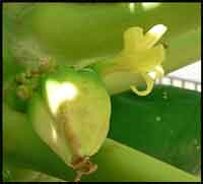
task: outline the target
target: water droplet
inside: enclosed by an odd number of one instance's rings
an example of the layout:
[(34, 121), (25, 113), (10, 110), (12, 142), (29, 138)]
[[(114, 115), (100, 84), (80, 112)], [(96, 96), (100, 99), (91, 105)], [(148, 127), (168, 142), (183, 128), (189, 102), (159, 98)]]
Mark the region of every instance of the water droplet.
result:
[(161, 117), (159, 116), (157, 116), (156, 119), (156, 121), (160, 122), (161, 121)]
[(10, 170), (6, 170), (8, 169), (4, 170), (3, 171), (3, 176), (4, 180), (8, 180), (8, 182), (11, 178), (11, 174)]
[(198, 145), (198, 140), (196, 139), (194, 139), (194, 145)]
[(168, 99), (168, 95), (166, 91), (164, 91), (163, 94), (163, 99), (167, 100)]
[(168, 96), (163, 96), (163, 99), (167, 100), (168, 98)]
[(170, 130), (170, 134), (174, 134), (174, 131), (172, 130)]
[(197, 151), (201, 150), (200, 149), (200, 145), (199, 145), (196, 147)]

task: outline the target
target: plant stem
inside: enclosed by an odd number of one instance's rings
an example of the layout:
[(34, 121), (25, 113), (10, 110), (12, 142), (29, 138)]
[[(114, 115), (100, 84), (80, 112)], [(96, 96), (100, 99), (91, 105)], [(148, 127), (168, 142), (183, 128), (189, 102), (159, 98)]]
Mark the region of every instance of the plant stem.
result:
[[(196, 177), (147, 155), (128, 147), (107, 138), (102, 148), (92, 159), (99, 167), (96, 173), (82, 178), (89, 181), (199, 181), (199, 178)], [(3, 139), (4, 162), (11, 163), (15, 166), (34, 170), (48, 174), (67, 181), (73, 181), (74, 175), (73, 171), (68, 167), (64, 163), (56, 154), (52, 152), (50, 148), (40, 140), (33, 130), (30, 122), (29, 122), (24, 114), (14, 111), (4, 105), (3, 129), (4, 134)]]
[[(32, 66), (32, 62), (36, 63), (36, 58), (41, 55), (45, 54), (55, 58), (58, 63), (79, 66), (85, 66), (98, 58), (105, 57), (107, 62), (111, 63), (112, 55), (116, 55), (123, 47), (123, 32), (130, 27), (138, 26), (146, 30), (157, 24), (163, 24), (167, 26), (168, 30), (162, 41), (168, 45), (166, 52), (166, 59), (163, 64), (164, 69), (166, 74), (177, 69), (194, 62), (200, 58), (201, 42), (200, 44), (201, 28), (201, 22), (200, 3), (161, 3), (155, 8), (145, 10), (141, 3), (135, 3), (134, 11), (131, 11), (129, 3), (112, 4), (111, 6), (105, 4), (93, 4), (89, 3), (84, 6), (76, 3), (66, 5), (59, 3), (52, 4), (48, 3), (39, 4), (35, 3), (31, 5), (25, 4), (20, 4), (4, 5), (4, 22), (8, 22), (8, 29), (3, 32), (8, 32), (7, 37), (9, 35), (15, 37), (12, 47), (17, 48), (14, 52), (20, 57), (19, 61), (23, 65), (28, 65)], [(110, 78), (105, 78), (100, 74), (105, 83), (110, 94), (113, 94), (128, 90), (130, 85), (134, 83), (143, 83), (139, 77), (132, 75), (127, 75), (119, 74)], [(32, 45), (36, 45), (36, 51)], [(18, 46), (19, 43), (25, 46)], [(12, 32), (15, 28), (15, 34)]]
[(86, 180), (97, 181), (196, 181), (200, 180), (196, 177), (187, 173), (168, 164), (154, 158), (141, 152), (128, 147), (110, 139), (107, 139), (105, 143), (99, 153), (95, 157), (95, 161), (99, 166), (99, 171), (91, 176)]
[[(64, 62), (70, 64), (78, 65), (84, 62), (88, 59), (92, 59), (96, 57), (105, 57), (119, 52), (123, 46), (123, 32), (130, 27), (137, 26), (141, 27), (145, 30), (147, 30), (154, 25), (159, 24), (163, 24), (168, 27), (168, 31), (164, 40), (167, 44), (171, 39), (201, 27), (201, 22), (200, 3), (162, 3), (156, 8), (146, 11), (142, 7), (141, 3), (135, 3), (135, 10), (132, 14), (129, 7), (129, 3), (120, 3), (111, 5), (103, 3), (99, 4), (89, 3), (84, 5), (79, 3), (71, 3), (67, 4), (59, 3), (47, 3), (21, 4), (4, 4), (4, 14), (5, 22), (9, 22), (10, 26), (7, 31), (14, 35), (16, 40), (24, 41), (29, 40), (28, 38), (33, 37), (34, 41), (38, 42), (41, 49), (55, 58), (60, 64)], [(177, 62), (174, 55), (174, 59), (166, 62), (170, 65), (172, 65)], [(16, 16), (16, 11), (18, 12), (18, 16)], [(15, 34), (12, 32), (15, 28)], [(32, 52), (34, 48), (29, 49)], [(197, 47), (201, 48), (198, 44)]]

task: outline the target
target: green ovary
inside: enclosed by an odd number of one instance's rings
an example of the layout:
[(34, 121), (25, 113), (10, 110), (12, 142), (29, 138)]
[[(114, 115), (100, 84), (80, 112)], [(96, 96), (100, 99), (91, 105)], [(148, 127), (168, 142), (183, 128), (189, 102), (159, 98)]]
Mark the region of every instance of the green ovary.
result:
[(110, 111), (111, 113), (110, 104), (110, 99), (108, 94), (97, 74), (94, 71), (85, 69), (86, 70), (76, 71), (73, 69), (61, 67), (54, 72), (46, 75), (42, 80), (41, 94), (37, 94), (33, 99), (30, 106), (30, 116), (36, 131), (41, 138), (45, 142), (65, 161), (67, 165), (71, 165), (71, 162), (75, 159), (89, 157), (95, 154), (99, 149), (103, 143), (107, 135), (109, 129)]

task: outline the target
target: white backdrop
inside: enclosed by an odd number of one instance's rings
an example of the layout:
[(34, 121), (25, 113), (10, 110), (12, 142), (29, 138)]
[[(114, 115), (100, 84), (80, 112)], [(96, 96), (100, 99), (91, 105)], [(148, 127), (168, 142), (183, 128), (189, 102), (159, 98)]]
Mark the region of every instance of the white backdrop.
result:
[(199, 61), (197, 62), (182, 68), (173, 72), (167, 75), (172, 77), (174, 77), (172, 76), (188, 80), (196, 81), (197, 82), (201, 82), (201, 61)]

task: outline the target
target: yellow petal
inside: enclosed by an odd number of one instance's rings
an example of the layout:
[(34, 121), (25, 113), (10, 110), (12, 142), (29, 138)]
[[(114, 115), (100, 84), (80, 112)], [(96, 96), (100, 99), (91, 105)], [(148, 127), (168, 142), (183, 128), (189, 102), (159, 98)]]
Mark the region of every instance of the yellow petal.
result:
[(147, 74), (143, 73), (141, 74), (144, 79), (146, 83), (146, 87), (147, 86), (145, 90), (140, 91), (135, 87), (137, 86), (133, 85), (130, 87), (133, 92), (140, 96), (145, 96), (149, 94), (152, 90), (154, 85), (154, 80)]
[(143, 38), (143, 29), (139, 27), (133, 27), (129, 28), (126, 32), (125, 30), (124, 37), (124, 50), (127, 52), (133, 52), (137, 49), (139, 48), (139, 44), (142, 42)]
[(132, 57), (134, 57), (133, 59), (131, 56), (131, 62), (133, 62), (132, 60), (134, 59), (134, 68), (137, 70), (144, 71), (148, 72), (154, 69), (156, 66), (161, 64), (164, 60), (165, 56), (165, 52), (164, 48), (161, 44), (157, 45), (157, 46), (145, 51), (146, 52), (141, 53)]
[(144, 39), (142, 42), (141, 44), (140, 42), (140, 47), (144, 49), (144, 48), (147, 49), (148, 49), (155, 45), (165, 33), (167, 31), (167, 27), (166, 26), (162, 24), (159, 24), (154, 26), (145, 34)]

